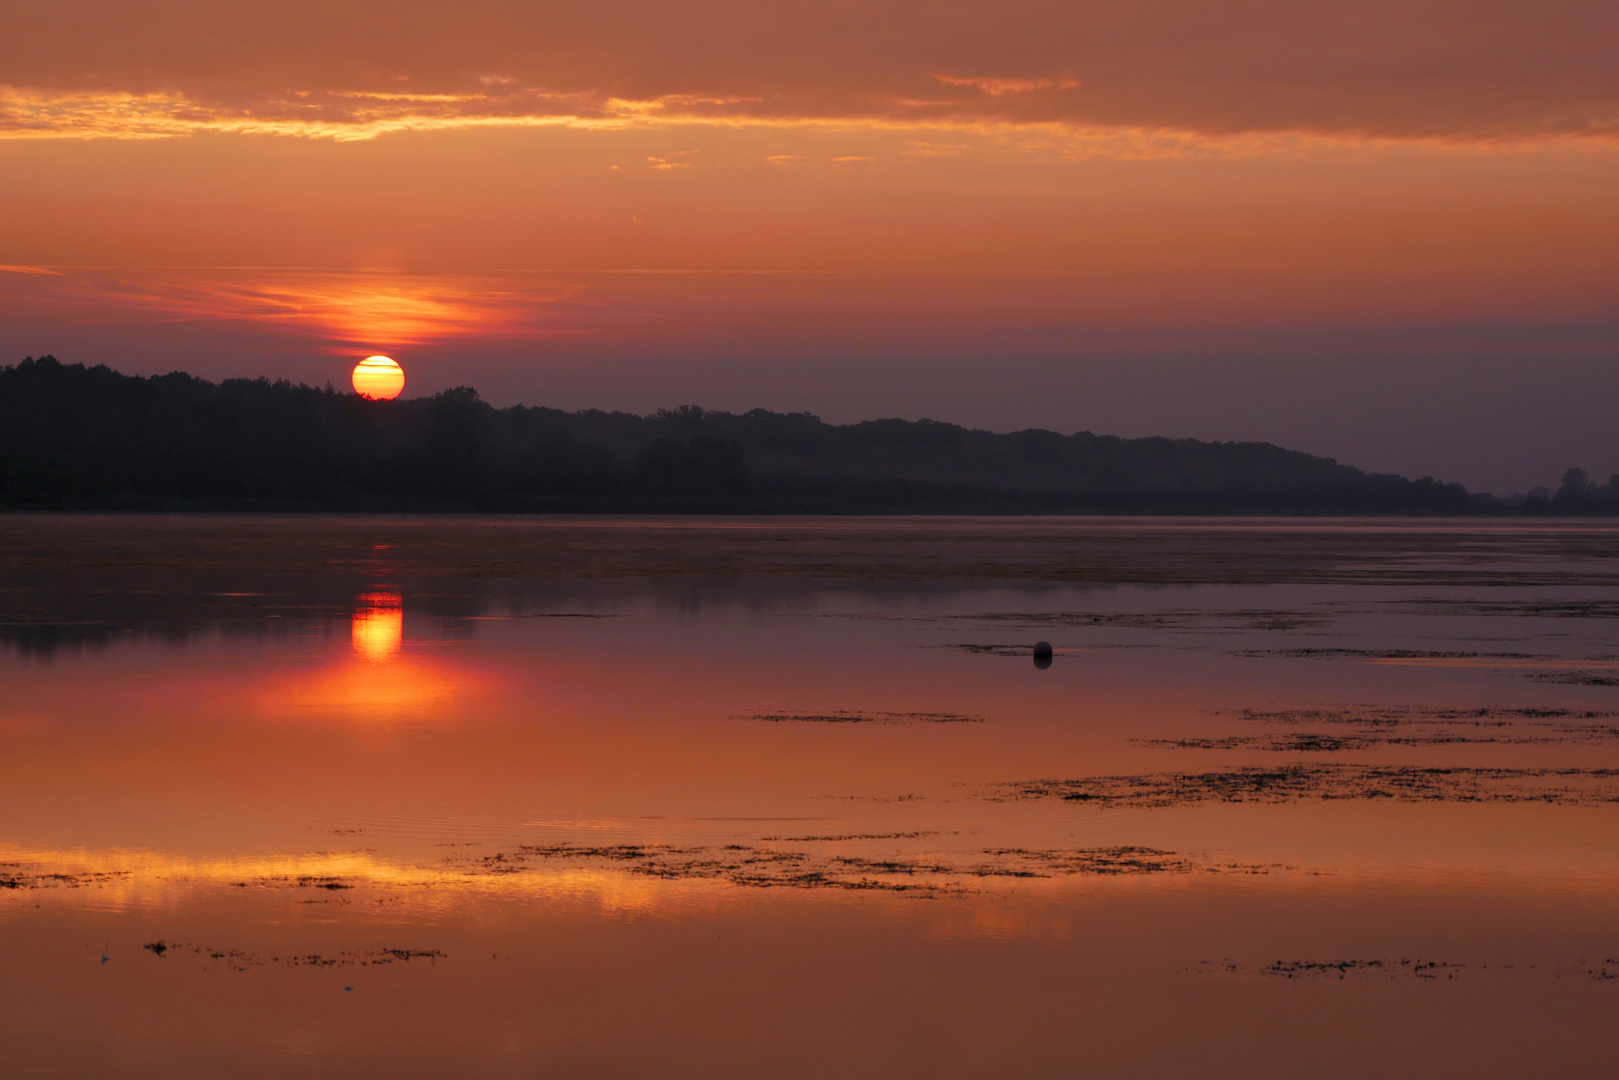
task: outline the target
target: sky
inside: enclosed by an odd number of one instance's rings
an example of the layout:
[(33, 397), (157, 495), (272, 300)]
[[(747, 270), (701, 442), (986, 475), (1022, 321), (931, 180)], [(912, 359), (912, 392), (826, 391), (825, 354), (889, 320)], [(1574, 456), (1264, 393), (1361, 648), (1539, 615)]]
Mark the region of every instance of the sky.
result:
[(1619, 463), (1619, 4), (1594, 0), (1369, 0), (774, 2), (307, 0), (0, 0), (8, 45), (0, 59), (0, 363), (42, 354), (133, 371), (342, 383), (361, 356), (386, 352), (405, 366), (408, 396), (469, 384), (491, 402), (644, 411), (678, 406), (815, 412), (830, 421), (922, 416), (974, 426), (1272, 441), (1372, 469), (1453, 479), (1500, 494), (1550, 483), (1575, 464), (1605, 480)]

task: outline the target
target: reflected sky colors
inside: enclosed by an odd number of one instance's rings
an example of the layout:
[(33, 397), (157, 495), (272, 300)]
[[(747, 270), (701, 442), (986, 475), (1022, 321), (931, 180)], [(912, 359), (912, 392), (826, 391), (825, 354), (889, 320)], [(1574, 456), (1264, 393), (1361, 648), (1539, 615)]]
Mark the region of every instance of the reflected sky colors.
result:
[[(0, 991), (0, 1057), (12, 1075), (237, 1072), (387, 1075), (724, 1075), (1068, 1075), (1085, 1063), (1106, 1075), (1360, 1075), (1414, 1060), (1436, 1075), (1513, 1076), (1546, 1059), (1564, 1076), (1603, 1076), (1610, 1058), (1619, 874), (1619, 698), (1604, 529), (1411, 526), (962, 523), (782, 523), (751, 543), (821, 553), (820, 574), (619, 576), (607, 551), (718, 551), (658, 521), (566, 524), (597, 576), (491, 576), (479, 535), (533, 550), (547, 523), (436, 522), (209, 518), (190, 540), (171, 524), (85, 520), (79, 528), (167, 530), (163, 550), (210, 552), (195, 593), (159, 589), (144, 556), (80, 575), (70, 604), (43, 563), (6, 587), (0, 716), (0, 940), (21, 965)], [(1141, 582), (1008, 580), (1041, 557), (1031, 536), (1063, 529), (1068, 552), (1135, 530), (1114, 571)], [(985, 558), (976, 581), (884, 581), (868, 567), (955, 527)], [(1290, 529), (1297, 549), (1324, 542), (1358, 557), (1293, 563), (1271, 582), (1216, 584), (1255, 531)], [(229, 570), (228, 555), (251, 541), (327, 571)], [(1174, 551), (1176, 571), (1148, 570), (1149, 547)], [(1049, 668), (1032, 662), (1036, 640), (1055, 646)], [(88, 534), (53, 545), (72, 560)]]

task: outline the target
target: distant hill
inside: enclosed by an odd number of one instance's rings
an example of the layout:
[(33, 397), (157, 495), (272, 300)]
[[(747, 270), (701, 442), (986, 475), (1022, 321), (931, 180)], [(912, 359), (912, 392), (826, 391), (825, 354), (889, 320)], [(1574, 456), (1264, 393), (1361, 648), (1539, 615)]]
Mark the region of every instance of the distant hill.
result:
[(0, 506), (13, 509), (264, 509), (820, 513), (911, 512), (1456, 513), (1476, 506), (1462, 485), (1376, 474), (1269, 444), (1102, 436), (1033, 430), (999, 434), (930, 421), (881, 420), (834, 426), (806, 413), (721, 413), (690, 407), (648, 415), (522, 407), (495, 409), (465, 387), (418, 399), (371, 403), (349, 393), (259, 379), (210, 382), (181, 373), (143, 378), (44, 357), (0, 368)]

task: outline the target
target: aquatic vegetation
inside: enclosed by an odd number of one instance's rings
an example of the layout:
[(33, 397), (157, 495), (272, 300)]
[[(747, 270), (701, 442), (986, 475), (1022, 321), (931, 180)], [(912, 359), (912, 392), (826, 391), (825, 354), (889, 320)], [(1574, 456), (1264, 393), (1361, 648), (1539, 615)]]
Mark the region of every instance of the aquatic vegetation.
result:
[(1619, 768), (1494, 768), (1311, 763), (1272, 768), (1254, 766), (1199, 773), (1162, 773), (1087, 777), (1064, 780), (1034, 780), (992, 786), (983, 797), (999, 800), (1049, 798), (1101, 806), (1160, 808), (1206, 802), (1281, 804), (1309, 800), (1386, 800), (1399, 802), (1540, 803), (1570, 805), (1619, 804)]

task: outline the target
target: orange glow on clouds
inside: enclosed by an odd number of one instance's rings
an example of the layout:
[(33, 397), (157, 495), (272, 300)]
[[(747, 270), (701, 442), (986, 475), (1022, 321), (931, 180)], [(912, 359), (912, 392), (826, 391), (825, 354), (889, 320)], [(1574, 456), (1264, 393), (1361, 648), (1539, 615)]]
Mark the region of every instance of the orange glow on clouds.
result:
[(1149, 0), (1131, 5), (1088, 0), (958, 0), (945, 13), (927, 0), (834, 4), (797, 0), (762, 6), (698, 0), (676, 5), (640, 0), (557, 6), (464, 0), (449, 19), (429, 0), (267, 0), (245, 5), (197, 5), (171, 0), (132, 5), (101, 0), (10, 5), (6, 26), (13, 48), (0, 89), (0, 133), (26, 137), (147, 137), (205, 130), (356, 138), (442, 125), (648, 125), (701, 117), (768, 122), (990, 121), (1233, 133), (1305, 131), (1421, 137), (1564, 134), (1610, 135), (1619, 130), (1613, 56), (1619, 47), (1619, 8), (1596, 0), (1506, 0), (1465, 11), (1447, 0), (1368, 0), (1363, 5), (1276, 5), (1268, 0)]
[(7, 298), (6, 280), (60, 282), (48, 298), (36, 294), (31, 303), (54, 311), (100, 312), (90, 317), (100, 322), (110, 315), (146, 323), (223, 322), (277, 336), (317, 340), (333, 353), (350, 353), (355, 346), (406, 348), (472, 336), (487, 338), (531, 337), (543, 332), (555, 305), (581, 291), (580, 285), (545, 276), (430, 275), (385, 271), (313, 271), (276, 269), (151, 271), (146, 269), (72, 271), (16, 266), (16, 277), (0, 277), (0, 303)]
[[(387, 356), (373, 355), (358, 363), (352, 372), (352, 384), (357, 393), (370, 400), (391, 400), (398, 397), (404, 388), (405, 376), (399, 364)], [(358, 648), (361, 639), (359, 633), (362, 616), (373, 617), (379, 624), (385, 616), (392, 616), (394, 629), (393, 647), (397, 648), (400, 613), (395, 599), (395, 607), (391, 610), (379, 608), (355, 616), (356, 644)]]
[[(410, 356), (413, 393), (469, 384), (495, 402), (640, 409), (675, 406), (810, 408), (841, 419), (920, 415), (992, 426), (1116, 426), (1118, 413), (1086, 390), (1065, 404), (1048, 389), (985, 416), (978, 385), (1008, 385), (995, 368), (1035, 356), (1112, 365), (1129, 356), (1189, 366), (1263, 356), (1298, 362), (1499, 356), (1526, 363), (1611, 361), (1619, 334), (1619, 5), (1588, 0), (1507, 0), (1466, 12), (1447, 0), (1278, 5), (1266, 0), (1025, 0), (857, 4), (616, 1), (567, 7), (464, 0), (451, 19), (427, 0), (263, 0), (252, 5), (55, 0), (10, 6), (0, 124), (0, 363), (43, 353), (149, 375), (182, 367), (206, 378), (264, 375), (322, 382), (369, 351)], [(1390, 471), (1440, 472), (1455, 466), (1384, 459), (1389, 421), (1343, 423), (1350, 442), (1297, 442), (1293, 427), (1227, 422), (1253, 413), (1254, 394), (1235, 388), (1174, 433), (1282, 441)], [(1506, 381), (1458, 376), (1450, 382), (1497, 395), (1507, 417), (1526, 415)], [(1142, 434), (1162, 432), (1161, 386), (1138, 385)], [(928, 363), (970, 356), (957, 373), (880, 366), (896, 356)], [(1457, 424), (1495, 450), (1501, 438), (1466, 405)], [(812, 368), (846, 362), (859, 377), (827, 379)]]

